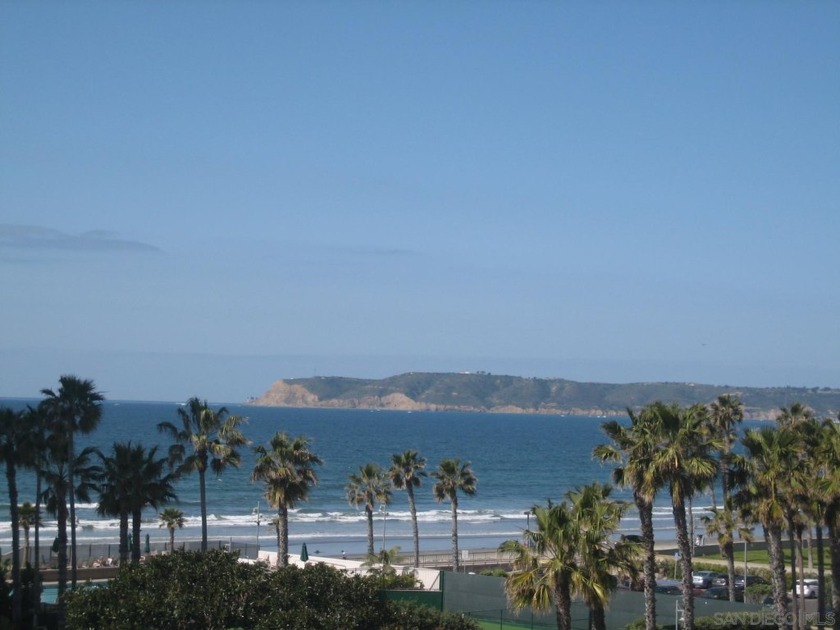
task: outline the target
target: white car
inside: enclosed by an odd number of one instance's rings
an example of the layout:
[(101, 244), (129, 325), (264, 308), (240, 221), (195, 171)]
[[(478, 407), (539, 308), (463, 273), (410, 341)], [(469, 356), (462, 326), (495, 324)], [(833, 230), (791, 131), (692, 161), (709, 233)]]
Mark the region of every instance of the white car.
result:
[(802, 595), (807, 598), (816, 598), (818, 595), (818, 579), (805, 579), (797, 582), (796, 593), (797, 596)]

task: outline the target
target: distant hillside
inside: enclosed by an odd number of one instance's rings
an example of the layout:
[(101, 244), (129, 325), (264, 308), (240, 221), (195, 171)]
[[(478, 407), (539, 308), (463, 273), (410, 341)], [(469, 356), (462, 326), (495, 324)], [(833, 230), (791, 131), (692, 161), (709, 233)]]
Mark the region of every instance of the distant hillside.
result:
[(820, 416), (835, 415), (840, 407), (840, 389), (818, 388), (760, 388), (719, 386), (685, 383), (641, 383), (623, 384), (585, 383), (559, 379), (547, 379), (492, 375), (485, 373), (408, 373), (377, 380), (336, 377), (316, 377), (276, 381), (264, 395), (248, 402), (262, 406), (384, 409), (407, 410), (451, 410), (481, 412), (536, 413), (583, 415), (624, 415), (627, 407), (637, 409), (656, 400), (686, 405), (710, 402), (722, 394), (738, 395), (744, 404), (747, 415), (752, 418), (773, 418), (780, 407), (800, 402), (812, 408)]

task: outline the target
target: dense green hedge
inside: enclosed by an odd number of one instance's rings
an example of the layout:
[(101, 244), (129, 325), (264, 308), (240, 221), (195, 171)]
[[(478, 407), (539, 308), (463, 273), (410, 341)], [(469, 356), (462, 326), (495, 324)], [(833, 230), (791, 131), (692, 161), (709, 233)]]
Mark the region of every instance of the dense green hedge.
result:
[(72, 629), (108, 629), (120, 630), (155, 628), (159, 630), (190, 628), (214, 629), (371, 630), (471, 630), (478, 627), (458, 617), (415, 606), (398, 605), (380, 598), (378, 580), (348, 575), (322, 564), (314, 564), (302, 569), (291, 567), (273, 571), (263, 564), (251, 565), (238, 562), (235, 556), (222, 551), (205, 552), (179, 552), (151, 558), (143, 563), (124, 566), (116, 579), (104, 587), (79, 589), (66, 595), (68, 627)]

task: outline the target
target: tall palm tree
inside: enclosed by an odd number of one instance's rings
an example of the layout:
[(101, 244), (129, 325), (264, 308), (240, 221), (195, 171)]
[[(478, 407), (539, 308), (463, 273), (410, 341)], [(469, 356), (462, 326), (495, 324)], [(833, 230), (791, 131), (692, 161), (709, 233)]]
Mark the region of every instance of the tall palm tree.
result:
[(577, 552), (581, 546), (581, 533), (578, 521), (568, 503), (553, 504), (549, 501), (547, 506), (535, 506), (532, 510), (536, 529), (524, 531), (525, 543), (518, 540), (508, 540), (499, 547), (500, 552), (513, 554), (513, 570), (505, 580), (505, 589), (510, 607), (516, 612), (528, 607), (538, 612), (546, 612), (555, 607), (557, 630), (571, 630), (571, 603), (573, 588), (586, 589), (605, 597), (601, 586), (579, 567)]
[(751, 529), (743, 525), (732, 508), (732, 501), (731, 496), (725, 507), (711, 507), (710, 514), (701, 516), (701, 521), (704, 525), (706, 534), (710, 536), (716, 536), (721, 555), (725, 558), (727, 569), (727, 582), (730, 601), (736, 601), (735, 576), (735, 533), (737, 532), (746, 540), (750, 535)]
[(627, 408), (631, 425), (625, 426), (615, 421), (608, 421), (602, 425), (602, 429), (611, 442), (595, 447), (593, 454), (599, 461), (617, 464), (612, 474), (615, 484), (632, 489), (634, 503), (639, 514), (641, 538), (643, 550), (643, 577), (645, 608), (645, 630), (656, 630), (656, 557), (653, 522), (653, 505), (656, 494), (662, 483), (652, 466), (652, 460), (659, 447), (661, 421), (653, 405), (647, 405), (638, 414)]
[(254, 448), (257, 459), (251, 477), (252, 481), (262, 481), (265, 486), (265, 496), (270, 505), (278, 510), (276, 531), (278, 552), (277, 566), (288, 566), (288, 510), (295, 507), (299, 502), (308, 500), (311, 487), (319, 483), (315, 467), (323, 463), (321, 459), (310, 450), (310, 441), (302, 435), (292, 439), (284, 432), (278, 432), (272, 438), (267, 449), (261, 445)]
[(19, 525), (24, 532), (24, 542), (23, 565), (31, 565), (30, 560), (30, 530), (38, 524), (40, 520), (38, 512), (33, 504), (29, 502), (24, 502), (20, 507), (18, 511)]
[(209, 469), (218, 476), (229, 467), (238, 467), (240, 463), (238, 448), (249, 443), (239, 428), (246, 421), (242, 417), (229, 414), (225, 406), (215, 410), (211, 409), (206, 401), (202, 401), (197, 397), (192, 397), (184, 407), (179, 407), (177, 411), (181, 427), (169, 422), (160, 422), (157, 429), (175, 441), (169, 451), (171, 462), (178, 464), (178, 474), (198, 473), (199, 479), (201, 522), (202, 535), (201, 550), (207, 551), (207, 507), (206, 474)]
[(742, 440), (746, 452), (744, 457), (738, 457), (738, 465), (747, 471), (746, 482), (736, 496), (738, 506), (763, 526), (768, 544), (769, 561), (772, 575), (773, 603), (780, 624), (778, 628), (783, 628), (786, 614), (786, 592), (785, 569), (782, 545), (782, 532), (786, 524), (788, 500), (788, 480), (798, 461), (798, 439), (793, 431), (786, 428), (763, 427), (747, 430)]
[(112, 447), (112, 454), (108, 456), (99, 453), (103, 472), (99, 503), (96, 510), (100, 515), (115, 516), (119, 519), (119, 558), (121, 567), (128, 561), (130, 552), (128, 544), (129, 536), (129, 518), (131, 514), (133, 479), (135, 472), (141, 464), (142, 458), (142, 447), (138, 445), (133, 445), (130, 441), (126, 443), (114, 443)]
[(720, 439), (709, 436), (705, 433), (706, 409), (702, 404), (683, 409), (678, 406), (655, 403), (657, 413), (661, 420), (661, 442), (650, 462), (655, 475), (666, 483), (670, 494), (682, 569), (683, 611), (684, 626), (688, 630), (694, 630), (693, 586), (691, 581), (693, 541), (690, 537), (686, 508), (687, 501), (700, 489), (709, 484), (717, 472), (717, 463), (712, 453), (721, 445)]
[(174, 552), (175, 548), (175, 534), (176, 528), (178, 529), (183, 528), (185, 521), (184, 513), (179, 509), (175, 508), (166, 508), (159, 514), (160, 522), (159, 527), (165, 527), (168, 529), (170, 537), (170, 551)]
[(349, 474), (349, 482), (346, 487), (346, 495), (349, 503), (357, 508), (363, 505), (366, 514), (368, 547), (367, 554), (371, 558), (375, 553), (374, 546), (373, 515), (375, 504), (388, 505), (391, 500), (391, 489), (385, 471), (379, 466), (373, 463), (367, 463), (359, 468), (358, 472)]
[(168, 458), (157, 458), (157, 445), (147, 451), (137, 444), (139, 465), (135, 469), (131, 481), (131, 488), (129, 504), (131, 509), (132, 523), (132, 546), (131, 553), (132, 561), (139, 562), (141, 555), (141, 520), (143, 508), (150, 507), (156, 510), (162, 505), (177, 499), (174, 489), (174, 474), (168, 471)]
[(422, 478), (428, 476), (425, 471), (426, 459), (418, 455), (417, 451), (407, 449), (405, 452), (392, 455), (392, 465), (389, 471), (389, 475), (394, 488), (406, 490), (408, 497), (410, 514), (412, 523), (412, 530), (414, 546), (414, 566), (419, 567), (419, 536), (416, 505), (414, 494), (414, 489), (420, 487)]
[(0, 410), (0, 458), (4, 461), (10, 505), (9, 509), (12, 533), (12, 619), (13, 625), (20, 625), (22, 617), (22, 603), (19, 516), (17, 477), (17, 470), (20, 463), (19, 454), (21, 437), (24, 431), (24, 415), (4, 406)]
[[(28, 405), (25, 411), (26, 429), (21, 447), (21, 454), (25, 467), (33, 471), (35, 475), (36, 489), (34, 509), (35, 513), (34, 524), (34, 553), (35, 559), (34, 568), (37, 582), (40, 578), (41, 553), (40, 548), (40, 529), (42, 525), (41, 512), (43, 477), (43, 472), (48, 466), (49, 441), (48, 418), (41, 405), (34, 408)], [(36, 608), (40, 600), (40, 589), (31, 589), (32, 597), (32, 606)]]
[[(93, 380), (79, 378), (72, 375), (64, 375), (59, 378), (59, 390), (44, 389), (40, 391), (45, 397), (43, 404), (54, 432), (60, 436), (66, 449), (68, 488), (72, 489), (76, 486), (74, 465), (75, 453), (75, 434), (89, 434), (97, 428), (102, 416), (102, 403), (105, 397), (96, 390)], [(71, 536), (70, 541), (71, 583), (75, 588), (77, 580), (76, 535), (77, 520), (75, 510), (76, 493), (71, 491), (69, 495), (69, 515)]]
[(728, 574), (728, 584), (730, 601), (736, 601), (735, 583), (734, 530), (730, 526), (735, 527), (737, 520), (732, 510), (731, 493), (731, 453), (738, 436), (738, 426), (743, 420), (743, 405), (738, 397), (727, 394), (720, 396), (710, 404), (707, 416), (707, 429), (710, 436), (716, 437), (722, 441), (718, 459), (722, 493), (722, 507), (719, 511), (716, 503), (713, 499), (713, 514), (711, 518), (703, 517), (707, 525), (706, 530), (718, 536), (719, 547), (727, 562)]
[[(67, 541), (67, 521), (69, 514), (66, 498), (72, 492), (82, 501), (90, 501), (91, 492), (95, 490), (102, 473), (99, 467), (91, 463), (91, 459), (96, 449), (88, 447), (77, 454), (71, 464), (66, 461), (66, 445), (63, 439), (50, 439), (47, 443), (47, 448), (41, 472), (45, 485), (40, 498), (44, 501), (46, 511), (57, 518), (58, 597), (59, 603), (59, 625), (64, 626), (64, 607), (61, 599), (67, 587), (68, 546)], [(75, 472), (75, 487), (70, 486), (69, 468), (72, 466)]]
[(730, 495), (729, 461), (733, 446), (736, 442), (738, 437), (738, 427), (744, 416), (743, 405), (737, 396), (726, 394), (720, 396), (709, 405), (709, 412), (707, 416), (707, 426), (710, 434), (719, 438), (722, 444), (719, 460), (719, 472), (722, 490), (722, 502), (725, 507)]
[[(819, 490), (824, 508), (823, 521), (826, 526), (829, 543), (831, 583), (832, 583), (831, 606), (835, 611), (840, 610), (840, 468), (836, 464), (840, 459), (840, 413), (836, 421), (830, 417), (823, 422), (818, 457), (824, 463), (823, 470), (823, 475), (819, 482)], [(836, 616), (835, 621), (835, 628), (840, 627), (840, 616)]]
[(570, 491), (566, 495), (580, 531), (580, 543), (577, 550), (579, 567), (588, 579), (582, 582), (578, 592), (590, 608), (592, 615), (592, 630), (606, 630), (606, 611), (610, 595), (616, 588), (618, 583), (617, 574), (636, 575), (641, 545), (626, 538), (613, 540), (628, 506), (623, 502), (611, 499), (612, 488), (608, 485), (593, 483)]
[(448, 499), (451, 505), (452, 521), (452, 538), (453, 571), (457, 572), (460, 568), (458, 548), (458, 529), (457, 525), (458, 495), (459, 491), (471, 497), (477, 490), (477, 478), (470, 466), (470, 462), (462, 462), (458, 459), (444, 459), (430, 475), (436, 480), (433, 487), (433, 494), (436, 501), (441, 502)]

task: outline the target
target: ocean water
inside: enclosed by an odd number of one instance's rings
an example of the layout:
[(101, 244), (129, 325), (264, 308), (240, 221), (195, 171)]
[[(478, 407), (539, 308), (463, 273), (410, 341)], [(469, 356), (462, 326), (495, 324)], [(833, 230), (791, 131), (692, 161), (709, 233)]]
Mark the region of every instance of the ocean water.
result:
[[(494, 547), (506, 539), (520, 536), (528, 521), (525, 513), (535, 504), (561, 500), (568, 489), (594, 481), (609, 482), (612, 469), (592, 459), (592, 448), (606, 440), (600, 429), (604, 419), (588, 417), (473, 413), (267, 408), (228, 403), (228, 412), (248, 418), (243, 430), (251, 445), (266, 444), (277, 430), (310, 438), (312, 450), (325, 461), (318, 471), (320, 480), (308, 502), (300, 504), (290, 515), (290, 548), (306, 543), (311, 554), (363, 553), (366, 548), (366, 521), (364, 511), (348, 505), (345, 491), (348, 475), (369, 461), (387, 468), (391, 455), (412, 448), (426, 458), (429, 472), (445, 457), (469, 460), (478, 479), (477, 495), (459, 497), (459, 545), (464, 549)], [(271, 519), (276, 513), (264, 499), (262, 486), (249, 480), (255, 458), (250, 446), (242, 449), (241, 468), (227, 470), (218, 478), (208, 473), (208, 535), (213, 539), (257, 543), (266, 550), (277, 549)], [(131, 440), (147, 447), (159, 445), (162, 456), (168, 443), (155, 427), (163, 420), (177, 422), (177, 403), (116, 402), (107, 401), (98, 431), (79, 440), (81, 444), (98, 446), (107, 454), (114, 442)], [(450, 504), (434, 502), (431, 479), (426, 479), (416, 493), (421, 550), (448, 550), (451, 527)], [(376, 548), (399, 546), (406, 553), (412, 548), (409, 511), (406, 492), (395, 491), (391, 505), (375, 514)], [(118, 541), (118, 521), (97, 516), (95, 503), (77, 505), (79, 544)], [(186, 513), (186, 526), (176, 532), (176, 542), (201, 538), (197, 475), (183, 478), (177, 485), (178, 502), (172, 505)], [(673, 522), (666, 496), (658, 501), (654, 520), (659, 540), (673, 540)], [(0, 547), (7, 550), (11, 542), (8, 493), (4, 478), (0, 495)], [(143, 533), (153, 541), (168, 542), (168, 531), (160, 525), (156, 511), (149, 509), (143, 514)], [(20, 502), (34, 502), (34, 478), (23, 472), (19, 478)], [(631, 508), (622, 524), (622, 532), (638, 533), (638, 519)], [(42, 544), (55, 536), (55, 522), (47, 515), (42, 533)], [(710, 497), (695, 497), (695, 513), (711, 503)], [(4, 400), (6, 406), (21, 407), (38, 401)], [(630, 492), (615, 488), (615, 498), (631, 501)]]

